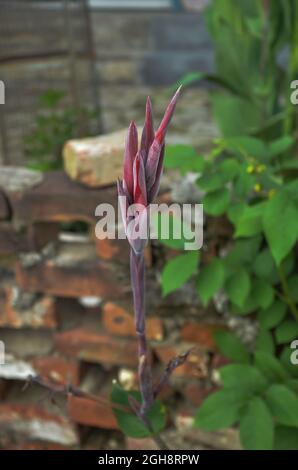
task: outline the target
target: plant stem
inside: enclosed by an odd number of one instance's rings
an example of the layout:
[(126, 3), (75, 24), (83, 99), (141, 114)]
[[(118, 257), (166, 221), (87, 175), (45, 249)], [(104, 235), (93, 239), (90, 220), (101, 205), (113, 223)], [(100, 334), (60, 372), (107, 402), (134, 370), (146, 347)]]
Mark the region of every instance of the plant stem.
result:
[(287, 304), (288, 305), (291, 312), (296, 320), (298, 321), (298, 310), (295, 304), (295, 303), (291, 297), (288, 286), (287, 281), (282, 264), (281, 264), (278, 269), (279, 276), (284, 295), (284, 300)]
[(140, 390), (142, 398), (142, 404), (140, 412), (142, 416), (150, 409), (153, 404), (154, 400), (151, 367), (148, 355), (145, 322), (145, 273), (144, 252), (136, 253), (131, 248), (130, 257), (131, 283), (133, 292), (135, 316), (135, 324), (139, 345), (139, 349), (138, 353), (139, 361), (138, 373)]

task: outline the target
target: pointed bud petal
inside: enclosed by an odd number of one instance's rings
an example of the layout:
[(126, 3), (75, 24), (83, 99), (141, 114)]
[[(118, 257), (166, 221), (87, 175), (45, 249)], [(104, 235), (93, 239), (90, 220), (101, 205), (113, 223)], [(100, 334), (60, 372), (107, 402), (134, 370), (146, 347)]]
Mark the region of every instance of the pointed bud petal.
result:
[(150, 148), (146, 164), (146, 177), (147, 191), (149, 195), (151, 189), (154, 184), (156, 178), (156, 174), (158, 166), (159, 160), (161, 154), (162, 146), (157, 139), (155, 139), (152, 144)]
[(164, 141), (168, 125), (169, 125), (171, 119), (174, 112), (177, 100), (180, 94), (181, 86), (180, 86), (173, 97), (167, 108), (163, 118), (159, 127), (155, 135), (155, 138), (162, 144)]
[(157, 169), (154, 183), (149, 193), (148, 198), (148, 202), (151, 203), (155, 198), (158, 192), (160, 184), (160, 180), (162, 175), (163, 169), (163, 163), (165, 150), (165, 146), (164, 144), (161, 150)]
[(137, 130), (136, 126), (134, 122), (132, 122), (129, 127), (129, 128), (126, 140), (124, 158), (124, 178), (128, 192), (131, 196), (133, 193), (133, 163), (138, 150), (138, 139)]
[(134, 183), (133, 198), (134, 203), (142, 204), (147, 207), (147, 193), (145, 175), (144, 163), (139, 153), (138, 153), (135, 159), (133, 169), (133, 179)]
[(118, 193), (119, 204), (123, 223), (123, 224), (126, 231), (127, 221), (127, 211), (129, 203), (126, 191), (123, 187), (123, 181), (119, 179), (118, 179), (117, 183)]
[(148, 153), (151, 145), (154, 139), (153, 117), (152, 110), (152, 106), (151, 101), (149, 96), (147, 99), (145, 121), (142, 134), (141, 142), (141, 146), (142, 156), (145, 164), (147, 159)]

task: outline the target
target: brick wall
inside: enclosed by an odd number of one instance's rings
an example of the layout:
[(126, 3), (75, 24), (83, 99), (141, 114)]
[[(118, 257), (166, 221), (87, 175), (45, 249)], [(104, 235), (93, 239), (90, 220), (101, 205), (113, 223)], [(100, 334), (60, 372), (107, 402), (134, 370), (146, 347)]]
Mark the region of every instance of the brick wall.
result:
[[(150, 93), (156, 101), (158, 118), (171, 93), (167, 88), (187, 73), (195, 71), (210, 71), (213, 67), (212, 47), (206, 31), (201, 13), (173, 12), (160, 12), (102, 11), (93, 9), (90, 16), (94, 40), (93, 74), (90, 68), (90, 52), (87, 45), (86, 23), (82, 14), (75, 11), (70, 17), (73, 38), (72, 43), (76, 55), (75, 66), (79, 103), (93, 105), (95, 91), (99, 96), (103, 131), (112, 131), (124, 127), (132, 119), (142, 121), (144, 97)], [(0, 162), (24, 163), (24, 137), (34, 128), (34, 118), (40, 107), (39, 96), (50, 88), (67, 92), (68, 96), (65, 102), (72, 103), (71, 92), (73, 83), (69, 57), (69, 45), (63, 14), (54, 8), (49, 11), (19, 3), (14, 8), (12, 1), (2, 4), (0, 20), (0, 57), (1, 65), (0, 78), (6, 84), (6, 105), (1, 108), (3, 116), (0, 122)], [(178, 140), (199, 142), (202, 131), (212, 137), (215, 133), (207, 107), (207, 96), (203, 88), (187, 91), (187, 98), (181, 104), (181, 117), (176, 119), (175, 130)]]
[[(119, 431), (109, 403), (109, 394), (114, 379), (127, 388), (136, 388), (137, 347), (134, 326), (128, 260), (127, 241), (99, 241), (94, 238), (94, 207), (102, 201), (116, 204), (116, 190), (114, 186), (97, 189), (90, 189), (72, 181), (61, 171), (37, 177), (22, 169), (10, 171), (2, 167), (0, 203), (0, 339), (5, 345), (6, 363), (0, 367), (0, 448), (92, 448), (99, 449), (153, 447), (152, 441), (140, 442), (125, 438)], [(158, 280), (160, 268), (173, 253), (156, 244), (149, 247), (146, 254), (148, 330), (154, 375), (156, 379), (172, 357), (193, 347), (189, 360), (173, 374), (170, 386), (164, 389), (162, 397), (169, 410), (169, 426), (165, 435), (174, 448), (238, 447), (236, 434), (231, 429), (225, 434), (215, 435), (192, 431), (191, 418), (204, 397), (217, 386), (215, 369), (225, 362), (217, 352), (213, 339), (213, 331), (225, 327), (213, 308), (203, 310), (189, 293), (189, 287), (162, 299)], [(50, 394), (37, 383), (24, 386), (29, 376), (37, 374), (59, 388), (70, 385), (97, 397), (96, 402), (83, 396)], [(83, 233), (65, 233), (65, 224), (71, 221), (86, 221), (88, 230)]]

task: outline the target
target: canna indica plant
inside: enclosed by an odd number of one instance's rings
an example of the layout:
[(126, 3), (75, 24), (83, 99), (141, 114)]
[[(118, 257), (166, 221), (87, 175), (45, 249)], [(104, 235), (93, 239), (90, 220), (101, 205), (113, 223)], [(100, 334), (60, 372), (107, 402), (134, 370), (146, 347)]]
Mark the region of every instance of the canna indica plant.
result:
[(161, 429), (165, 423), (165, 415), (164, 410), (160, 403), (155, 400), (164, 383), (172, 371), (185, 359), (186, 355), (173, 359), (168, 366), (166, 372), (156, 386), (153, 385), (151, 367), (146, 338), (145, 305), (145, 274), (144, 251), (148, 241), (148, 210), (158, 191), (163, 168), (166, 131), (173, 115), (180, 91), (180, 87), (170, 102), (163, 118), (156, 132), (154, 132), (151, 99), (147, 98), (145, 122), (141, 138), (140, 148), (138, 148), (138, 138), (136, 125), (133, 121), (129, 127), (125, 149), (123, 179), (118, 181), (118, 194), (124, 228), (130, 247), (130, 261), (131, 281), (134, 304), (136, 332), (139, 344), (139, 360), (138, 373), (140, 394), (132, 392), (126, 393), (117, 386), (112, 392), (112, 400), (119, 405), (129, 405), (134, 414), (115, 410), (119, 424), (125, 433), (137, 437), (144, 437), (151, 434), (156, 435)]

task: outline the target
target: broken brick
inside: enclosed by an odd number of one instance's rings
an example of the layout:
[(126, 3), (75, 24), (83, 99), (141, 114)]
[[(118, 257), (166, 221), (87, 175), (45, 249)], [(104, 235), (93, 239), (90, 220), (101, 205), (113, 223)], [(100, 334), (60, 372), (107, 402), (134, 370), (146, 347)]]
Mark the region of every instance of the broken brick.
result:
[(198, 382), (188, 382), (182, 391), (184, 395), (188, 402), (191, 402), (193, 405), (200, 406), (205, 399), (209, 394), (214, 392), (216, 389), (216, 387), (207, 386)]
[(52, 258), (32, 260), (28, 257), (24, 256), (21, 261), (17, 263), (16, 270), (16, 278), (19, 286), (23, 289), (30, 292), (42, 292), (51, 295), (66, 297), (72, 297), (97, 296), (111, 299), (125, 297), (131, 290), (128, 271), (128, 267), (101, 260), (96, 257), (94, 246), (89, 243), (77, 243), (61, 243), (58, 248), (57, 252)]
[[(105, 328), (109, 333), (121, 336), (136, 336), (134, 315), (128, 307), (123, 305), (112, 302), (107, 302), (103, 307), (103, 323)], [(155, 340), (159, 341), (163, 339), (163, 325), (161, 320), (156, 317), (148, 317), (146, 322), (147, 338), (150, 340)]]
[(56, 442), (65, 446), (72, 446), (77, 444), (78, 440), (74, 427), (66, 417), (57, 415), (50, 413), (39, 406), (34, 404), (8, 403), (0, 403), (0, 434), (12, 433), (19, 438), (22, 438), (52, 442)]
[(26, 224), (35, 222), (50, 221), (55, 222), (76, 221), (80, 220), (90, 223), (96, 222), (95, 209), (101, 203), (110, 203), (117, 207), (117, 195), (116, 184), (107, 188), (101, 189), (97, 189), (87, 188), (80, 184), (72, 180), (62, 171), (58, 170), (43, 174), (43, 181), (36, 186), (23, 192), (22, 194), (9, 194), (10, 203), (14, 214), (14, 218), (19, 222)]
[(60, 351), (68, 356), (75, 357), (82, 360), (99, 363), (106, 365), (119, 365), (131, 367), (136, 367), (138, 363), (137, 349), (138, 351), (137, 340), (132, 340), (116, 338), (106, 334), (95, 333), (86, 329), (78, 328), (61, 333), (57, 333), (55, 336), (55, 342), (58, 349)]
[(154, 351), (161, 362), (166, 367), (170, 361), (179, 355), (185, 353), (190, 350), (187, 360), (180, 366), (175, 369), (172, 375), (178, 377), (190, 377), (203, 378), (207, 377), (207, 357), (205, 353), (199, 350), (192, 345), (183, 343), (177, 345), (168, 345), (158, 346), (154, 347)]
[(0, 326), (15, 328), (27, 327), (36, 328), (54, 328), (57, 326), (55, 305), (55, 301), (52, 297), (46, 296), (39, 296), (26, 293), (19, 290), (16, 286), (10, 285), (4, 285), (0, 292), (0, 302), (1, 306), (0, 315)]
[[(102, 403), (91, 399), (73, 396), (71, 394), (68, 398), (68, 405), (69, 415), (72, 420), (78, 424), (106, 429), (118, 429), (117, 422), (111, 407), (109, 405), (107, 397), (102, 397), (103, 400)], [(96, 398), (100, 400), (100, 396)]]
[(203, 349), (212, 351), (216, 350), (216, 345), (214, 339), (214, 333), (225, 328), (221, 325), (213, 325), (209, 324), (199, 323), (191, 322), (193, 323), (188, 323), (183, 326), (181, 332), (181, 337), (183, 341), (191, 342), (196, 344)]
[(54, 382), (63, 384), (68, 385), (79, 386), (79, 377), (80, 373), (79, 368), (79, 364), (76, 362), (67, 360), (61, 357), (57, 356), (43, 356), (41, 357), (37, 357), (32, 360), (32, 364), (37, 373), (42, 377)]

